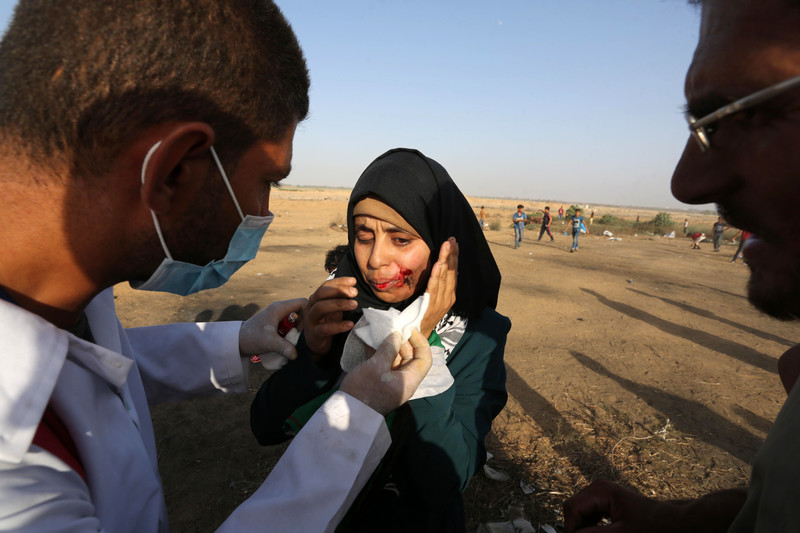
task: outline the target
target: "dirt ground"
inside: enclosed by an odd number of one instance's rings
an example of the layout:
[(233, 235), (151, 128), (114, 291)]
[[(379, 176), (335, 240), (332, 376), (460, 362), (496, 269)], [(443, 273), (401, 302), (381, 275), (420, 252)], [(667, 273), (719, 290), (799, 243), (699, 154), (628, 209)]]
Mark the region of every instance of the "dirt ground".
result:
[[(689, 239), (642, 235), (608, 241), (597, 221), (604, 213), (645, 220), (655, 215), (653, 211), (598, 206), (591, 235), (582, 237), (579, 253), (568, 253), (572, 238), (556, 231), (555, 242), (536, 242), (537, 233), (529, 226), (522, 247), (514, 250), (510, 217), (520, 199), (470, 199), (476, 209), (485, 204), (489, 220), (502, 219), (502, 230), (485, 232), (504, 278), (497, 310), (513, 320), (506, 351), (509, 403), (496, 420), (486, 443), (493, 456), (488, 465), (509, 475), (508, 481), (495, 481), (478, 472), (465, 494), (469, 525), (506, 520), (512, 503), (535, 525), (550, 524), (559, 528), (561, 502), (579, 487), (598, 477), (615, 479), (654, 497), (679, 498), (746, 483), (750, 463), (785, 397), (777, 373), (776, 359), (800, 338), (798, 325), (769, 319), (751, 308), (744, 297), (748, 267), (729, 263), (735, 247), (727, 243), (718, 254), (707, 241), (692, 251)], [(116, 287), (118, 313), (126, 327), (181, 321), (243, 320), (274, 300), (309, 295), (324, 279), (323, 256), (330, 247), (347, 241), (342, 227), (349, 190), (283, 188), (274, 192), (271, 206), (276, 216), (257, 257), (222, 288), (184, 298), (134, 291), (124, 284)], [(260, 365), (251, 365), (251, 394), (162, 405), (152, 409), (172, 531), (211, 531), (260, 485), (284, 447), (259, 447), (249, 432), (249, 402), (267, 373)], [(672, 219), (710, 227), (714, 216), (673, 212)]]

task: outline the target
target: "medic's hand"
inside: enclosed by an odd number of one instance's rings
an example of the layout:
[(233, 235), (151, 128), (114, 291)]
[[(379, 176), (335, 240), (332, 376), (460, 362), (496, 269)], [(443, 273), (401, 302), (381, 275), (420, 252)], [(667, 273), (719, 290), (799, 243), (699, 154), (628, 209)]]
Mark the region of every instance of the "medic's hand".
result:
[(426, 291), (430, 296), (429, 306), (421, 323), (420, 330), (427, 338), (439, 322), (455, 303), (458, 271), (458, 262), (459, 248), (455, 238), (451, 237), (441, 245), (438, 259), (432, 268)]
[[(565, 533), (601, 533), (612, 530), (616, 533), (635, 532), (645, 532), (655, 533), (663, 531), (672, 531), (676, 524), (678, 506), (670, 502), (657, 501), (647, 498), (639, 493), (606, 480), (597, 480), (567, 500), (564, 504)], [(612, 526), (598, 526), (598, 522), (603, 518), (610, 519)]]
[(353, 298), (359, 293), (355, 287), (356, 281), (354, 277), (343, 277), (326, 281), (310, 296), (307, 307), (304, 313), (304, 333), (307, 346), (312, 353), (318, 355), (327, 354), (330, 349), (333, 336), (350, 330), (354, 325), (353, 321), (343, 320), (343, 311), (353, 311), (357, 306), (357, 302)]
[[(340, 390), (349, 394), (383, 415), (387, 414), (406, 402), (412, 396), (432, 365), (430, 347), (426, 339), (420, 332), (415, 330), (407, 343), (401, 344), (400, 335), (395, 332), (389, 335), (378, 348), (373, 356), (360, 364), (343, 379)], [(397, 357), (400, 362), (394, 362)]]
[(296, 312), (302, 316), (301, 310), (307, 303), (306, 298), (274, 302), (242, 324), (239, 335), (239, 349), (242, 356), (260, 355), (270, 353), (276, 353), (282, 355), (288, 359), (295, 359), (297, 355), (294, 345), (279, 335), (277, 331), (277, 327), (283, 318), (292, 312)]

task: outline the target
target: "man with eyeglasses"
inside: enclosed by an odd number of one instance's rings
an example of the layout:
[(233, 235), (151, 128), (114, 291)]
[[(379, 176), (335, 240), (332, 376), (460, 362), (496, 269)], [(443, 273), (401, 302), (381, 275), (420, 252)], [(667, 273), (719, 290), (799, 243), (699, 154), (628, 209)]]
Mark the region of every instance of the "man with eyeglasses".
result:
[[(747, 292), (750, 302), (769, 315), (787, 320), (800, 318), (800, 240), (789, 229), (789, 217), (800, 205), (800, 4), (797, 0), (703, 0), (700, 40), (686, 78), (687, 114), (691, 136), (671, 180), (674, 197), (691, 204), (716, 203), (720, 213), (730, 225), (753, 233), (743, 251), (752, 274)], [(754, 462), (749, 487), (714, 492), (692, 501), (656, 501), (607, 481), (597, 481), (565, 502), (565, 532), (601, 532), (597, 524), (603, 518), (612, 520), (614, 532), (658, 532), (667, 531), (794, 532), (800, 530), (800, 388), (792, 388), (800, 372), (800, 344), (787, 351), (778, 362), (779, 375), (789, 395)], [(752, 217), (752, 205), (769, 205), (773, 208), (759, 217)]]

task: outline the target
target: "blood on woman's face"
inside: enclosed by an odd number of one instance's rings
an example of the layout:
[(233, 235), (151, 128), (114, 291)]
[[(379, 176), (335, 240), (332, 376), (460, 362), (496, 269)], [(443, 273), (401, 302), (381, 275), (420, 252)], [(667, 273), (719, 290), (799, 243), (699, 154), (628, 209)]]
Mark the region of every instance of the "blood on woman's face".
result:
[(413, 296), (421, 285), (426, 282), (430, 268), (430, 251), (426, 243), (422, 239), (391, 223), (371, 216), (359, 215), (354, 217), (355, 241), (353, 245), (356, 260), (362, 275), (378, 298), (387, 303), (401, 302)]

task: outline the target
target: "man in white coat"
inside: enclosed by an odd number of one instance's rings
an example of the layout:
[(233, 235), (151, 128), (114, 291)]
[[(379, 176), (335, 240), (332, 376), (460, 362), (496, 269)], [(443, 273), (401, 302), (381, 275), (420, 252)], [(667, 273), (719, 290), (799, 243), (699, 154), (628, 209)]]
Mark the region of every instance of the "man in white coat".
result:
[[(124, 330), (116, 316), (111, 286), (126, 280), (138, 288), (186, 294), (220, 285), (255, 253), (270, 221), (269, 188), (290, 173), (294, 128), (307, 115), (309, 82), (303, 54), (289, 25), (272, 2), (200, 0), (88, 0), (84, 2), (22, 1), (0, 46), (0, 338), (0, 530), (152, 532), (168, 530), (148, 402), (246, 390), (247, 356), (271, 351), (294, 357), (293, 347), (275, 333), (281, 317), (300, 308), (305, 300), (275, 303), (246, 322), (170, 325)], [(329, 531), (334, 528), (390, 444), (383, 415), (408, 400), (431, 365), (428, 344), (417, 331), (406, 344), (392, 334), (372, 359), (355, 369), (295, 440), (262, 487), (220, 527), (227, 531)]]

